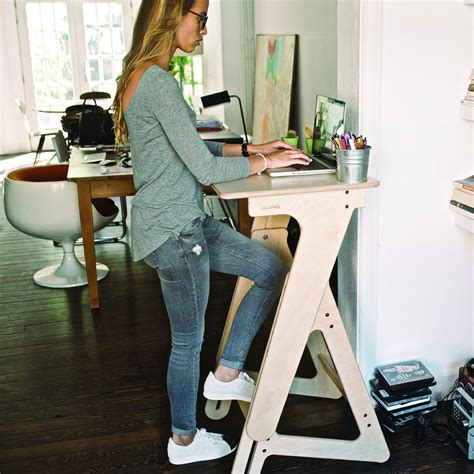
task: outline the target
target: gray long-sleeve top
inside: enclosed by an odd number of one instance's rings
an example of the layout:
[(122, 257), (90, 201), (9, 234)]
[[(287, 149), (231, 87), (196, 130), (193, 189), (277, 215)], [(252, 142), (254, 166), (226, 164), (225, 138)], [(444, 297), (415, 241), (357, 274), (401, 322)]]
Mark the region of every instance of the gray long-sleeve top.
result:
[(243, 157), (221, 157), (223, 144), (202, 141), (196, 130), (196, 116), (187, 104), (183, 97), (176, 80), (158, 66), (151, 66), (143, 75), (125, 112), (125, 118), (128, 128), (133, 166), (134, 183), (137, 192), (132, 202), (131, 221), (132, 255), (135, 261), (142, 259), (164, 243), (171, 234), (177, 234), (189, 223), (195, 219), (205, 217), (203, 202), (202, 184), (209, 184), (239, 179), (249, 175), (250, 169), (248, 160)]

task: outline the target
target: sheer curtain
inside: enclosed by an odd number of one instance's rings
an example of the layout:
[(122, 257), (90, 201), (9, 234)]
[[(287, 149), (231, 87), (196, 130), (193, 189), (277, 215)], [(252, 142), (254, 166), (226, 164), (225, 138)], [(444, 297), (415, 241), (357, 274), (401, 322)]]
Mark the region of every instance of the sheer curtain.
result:
[(31, 144), (23, 123), (23, 118), (15, 103), (15, 98), (24, 98), (24, 92), (16, 18), (14, 0), (1, 0), (0, 5), (0, 89), (2, 93), (0, 112), (0, 154), (26, 152), (31, 150)]

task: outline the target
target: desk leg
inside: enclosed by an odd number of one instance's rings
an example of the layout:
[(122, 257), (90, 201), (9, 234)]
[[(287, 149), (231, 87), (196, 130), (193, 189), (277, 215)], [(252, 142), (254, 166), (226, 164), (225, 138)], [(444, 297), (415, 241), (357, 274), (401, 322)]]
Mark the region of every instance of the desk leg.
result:
[(250, 236), (251, 232), (252, 224), (252, 219), (249, 215), (248, 210), (248, 199), (242, 198), (243, 199), (238, 199), (237, 203), (238, 209), (238, 220), (239, 232), (246, 236)]
[[(337, 255), (353, 210), (364, 205), (364, 189), (299, 195), (254, 198), (249, 201), (249, 214), (257, 216), (274, 212), (294, 215), (300, 224), (302, 230), (299, 244), (291, 271), (282, 294), (257, 383), (256, 390), (245, 425), (246, 436), (258, 442), (257, 447), (266, 444), (265, 451), (255, 453), (255, 467), (252, 459), (248, 471), (258, 473), (265, 457), (272, 454), (343, 459), (349, 459), (382, 462), (388, 458), (389, 453), (356, 363), (336, 306), (327, 288), (330, 272)], [(360, 428), (361, 434), (355, 441), (336, 440), (319, 438), (283, 436), (275, 432), (308, 337), (316, 329), (322, 332), (334, 361), (338, 374), (332, 377), (341, 380), (341, 388), (349, 399)], [(236, 465), (243, 465), (244, 461), (238, 454), (235, 460)], [(326, 366), (330, 367), (331, 362), (328, 357)], [(337, 350), (337, 344), (342, 344), (342, 349)]]
[[(292, 394), (323, 397), (336, 399), (340, 398), (341, 394), (327, 374), (322, 368), (322, 363), (318, 355), (322, 351), (327, 354), (326, 346), (319, 333), (315, 332), (308, 338), (308, 348), (317, 373), (311, 378), (295, 377), (290, 390)], [(290, 217), (286, 215), (267, 216), (260, 216), (255, 218), (252, 225), (251, 238), (277, 255), (290, 266), (293, 259), (287, 243), (288, 232), (287, 227)], [(253, 284), (253, 282), (240, 276), (237, 281), (216, 358), (217, 365), (224, 350), (227, 339), (230, 332), (235, 314), (242, 300)], [(205, 407), (206, 415), (210, 418), (216, 420), (224, 418), (230, 410), (231, 401), (217, 401), (207, 400)], [(248, 411), (248, 404), (243, 402), (241, 406), (245, 416)], [(259, 377), (257, 372), (248, 372), (255, 380)]]
[(89, 302), (91, 308), (99, 308), (99, 301), (97, 279), (96, 258), (94, 240), (94, 233), (92, 207), (92, 202), (91, 191), (89, 182), (82, 182), (77, 182), (81, 227), (83, 240), (85, 260), (89, 292)]
[(322, 367), (330, 373), (330, 377), (343, 393), (351, 408), (360, 432), (359, 436), (353, 440), (328, 439), (286, 435), (281, 435), (275, 432), (266, 439), (254, 443), (252, 451), (249, 447), (251, 439), (244, 428), (242, 438), (244, 448), (237, 451), (234, 466), (244, 466), (242, 470), (235, 470), (235, 472), (245, 472), (246, 461), (249, 463), (248, 472), (253, 474), (260, 472), (267, 457), (273, 455), (281, 455), (362, 461), (383, 462), (387, 460), (390, 454), (371, 402), (367, 392), (336, 304), (328, 285), (325, 291), (321, 304), (312, 328), (325, 342), (324, 347), (328, 348), (328, 355), (318, 354), (322, 361)]
[[(254, 219), (251, 234), (251, 238), (257, 241), (274, 253), (278, 255), (286, 262), (290, 265), (292, 259), (291, 254), (286, 243), (287, 233), (286, 227), (289, 220), (289, 216), (274, 216), (272, 217), (258, 217)], [(242, 300), (252, 286), (253, 282), (243, 277), (239, 277), (236, 284), (222, 336), (216, 358), (216, 366), (224, 350), (226, 342), (232, 326), (235, 315)], [(216, 420), (221, 419), (227, 415), (231, 405), (231, 401), (217, 401), (207, 400), (205, 407), (206, 415), (210, 418)]]

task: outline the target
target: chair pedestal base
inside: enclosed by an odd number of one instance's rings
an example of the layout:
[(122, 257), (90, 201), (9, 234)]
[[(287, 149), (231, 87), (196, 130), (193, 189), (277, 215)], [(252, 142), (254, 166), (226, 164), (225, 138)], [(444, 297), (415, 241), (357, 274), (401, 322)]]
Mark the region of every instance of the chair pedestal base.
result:
[[(35, 273), (33, 277), (34, 282), (40, 286), (52, 288), (69, 288), (87, 285), (87, 275), (85, 266), (78, 260), (74, 252), (65, 252), (62, 263), (44, 268)], [(107, 276), (109, 269), (106, 265), (97, 262), (96, 266), (97, 270), (97, 281), (101, 280)]]

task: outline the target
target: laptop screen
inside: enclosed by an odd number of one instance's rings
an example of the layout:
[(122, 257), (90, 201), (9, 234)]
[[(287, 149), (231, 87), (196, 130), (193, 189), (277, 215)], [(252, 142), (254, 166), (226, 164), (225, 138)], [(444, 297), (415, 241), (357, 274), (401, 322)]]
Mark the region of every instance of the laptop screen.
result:
[(316, 105), (313, 134), (313, 147), (312, 154), (317, 155), (323, 153), (332, 153), (332, 136), (335, 134), (343, 134), (344, 130), (345, 106), (345, 102), (318, 94), (316, 97)]

